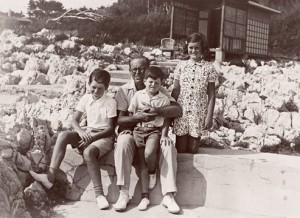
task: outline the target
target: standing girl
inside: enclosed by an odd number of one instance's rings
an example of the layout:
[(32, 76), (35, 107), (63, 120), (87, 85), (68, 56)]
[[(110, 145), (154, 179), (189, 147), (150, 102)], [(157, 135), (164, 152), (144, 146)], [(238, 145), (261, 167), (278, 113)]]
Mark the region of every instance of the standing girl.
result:
[(176, 135), (176, 148), (179, 153), (197, 153), (198, 151), (202, 131), (212, 127), (213, 114), (215, 103), (215, 82), (217, 79), (217, 73), (213, 66), (213, 63), (205, 61), (203, 58), (208, 52), (208, 46), (204, 35), (200, 33), (193, 33), (188, 38), (188, 48), (189, 60), (181, 61), (176, 67), (174, 74), (174, 86), (172, 92), (172, 98), (173, 96), (182, 108), (182, 116), (174, 120), (174, 126), (173, 130)]

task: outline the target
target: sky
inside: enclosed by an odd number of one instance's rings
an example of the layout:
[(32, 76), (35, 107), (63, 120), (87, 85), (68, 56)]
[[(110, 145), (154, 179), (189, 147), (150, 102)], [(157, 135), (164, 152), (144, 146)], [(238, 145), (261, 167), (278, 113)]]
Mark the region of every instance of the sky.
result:
[[(79, 8), (85, 6), (88, 8), (91, 8), (95, 9), (102, 6), (109, 6), (118, 1), (116, 0), (55, 0), (62, 3), (65, 9), (76, 8), (74, 9)], [(6, 12), (10, 9), (15, 12), (23, 12), (23, 14), (26, 14), (29, 1), (30, 0), (0, 0), (0, 11), (2, 12)]]

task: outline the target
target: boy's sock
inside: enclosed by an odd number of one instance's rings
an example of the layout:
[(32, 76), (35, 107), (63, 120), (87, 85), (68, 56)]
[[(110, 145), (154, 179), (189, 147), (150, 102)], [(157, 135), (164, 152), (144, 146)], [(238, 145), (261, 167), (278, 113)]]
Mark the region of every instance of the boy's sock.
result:
[(148, 198), (149, 200), (149, 193), (142, 193), (142, 198)]
[(48, 179), (50, 183), (54, 183), (55, 181), (56, 175), (57, 173), (57, 169), (51, 168), (49, 168), (47, 175), (47, 179)]
[(101, 195), (104, 195), (103, 188), (103, 186), (101, 185), (97, 186), (94, 186), (94, 189), (96, 198)]
[(142, 193), (142, 199), (138, 206), (138, 208), (140, 211), (144, 211), (147, 210), (148, 207), (150, 203), (149, 198), (149, 194), (147, 193)]
[(149, 174), (155, 174), (156, 172), (156, 170), (152, 170), (150, 171), (149, 169)]
[(155, 187), (156, 181), (156, 171), (155, 170), (153, 171), (149, 171), (149, 189), (153, 189)]

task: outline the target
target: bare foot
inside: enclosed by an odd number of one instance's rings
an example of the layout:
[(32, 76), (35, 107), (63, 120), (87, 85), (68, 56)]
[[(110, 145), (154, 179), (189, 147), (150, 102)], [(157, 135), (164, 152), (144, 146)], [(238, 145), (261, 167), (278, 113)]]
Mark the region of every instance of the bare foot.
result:
[(50, 189), (52, 188), (54, 184), (48, 180), (48, 178), (47, 174), (38, 174), (33, 171), (29, 171), (29, 172), (34, 179), (39, 182), (45, 187), (47, 188), (45, 189)]

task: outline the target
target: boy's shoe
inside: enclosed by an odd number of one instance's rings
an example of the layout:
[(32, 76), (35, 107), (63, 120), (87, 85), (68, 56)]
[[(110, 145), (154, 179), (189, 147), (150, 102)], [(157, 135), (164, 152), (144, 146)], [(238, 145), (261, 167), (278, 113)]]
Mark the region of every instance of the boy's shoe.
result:
[(156, 173), (152, 174), (149, 174), (149, 188), (150, 190), (154, 188), (156, 183)]
[(165, 206), (168, 210), (168, 212), (175, 214), (180, 212), (180, 209), (174, 198), (174, 196), (170, 194), (166, 194), (163, 198), (162, 202), (163, 206)]
[(50, 189), (53, 187), (54, 183), (50, 182), (48, 178), (48, 175), (46, 174), (38, 174), (33, 171), (29, 171), (30, 175), (37, 181), (41, 183), (45, 188), (49, 190)]
[(129, 201), (129, 194), (124, 192), (125, 191), (120, 190), (119, 198), (118, 199), (114, 206), (114, 209), (117, 211), (121, 211), (125, 210)]
[(138, 208), (140, 211), (144, 211), (147, 210), (148, 206), (149, 206), (150, 202), (148, 198), (143, 198), (140, 203), (139, 202)]
[(101, 195), (96, 198), (96, 199), (98, 206), (101, 210), (103, 209), (107, 209), (109, 207), (109, 203), (105, 197), (106, 196)]

